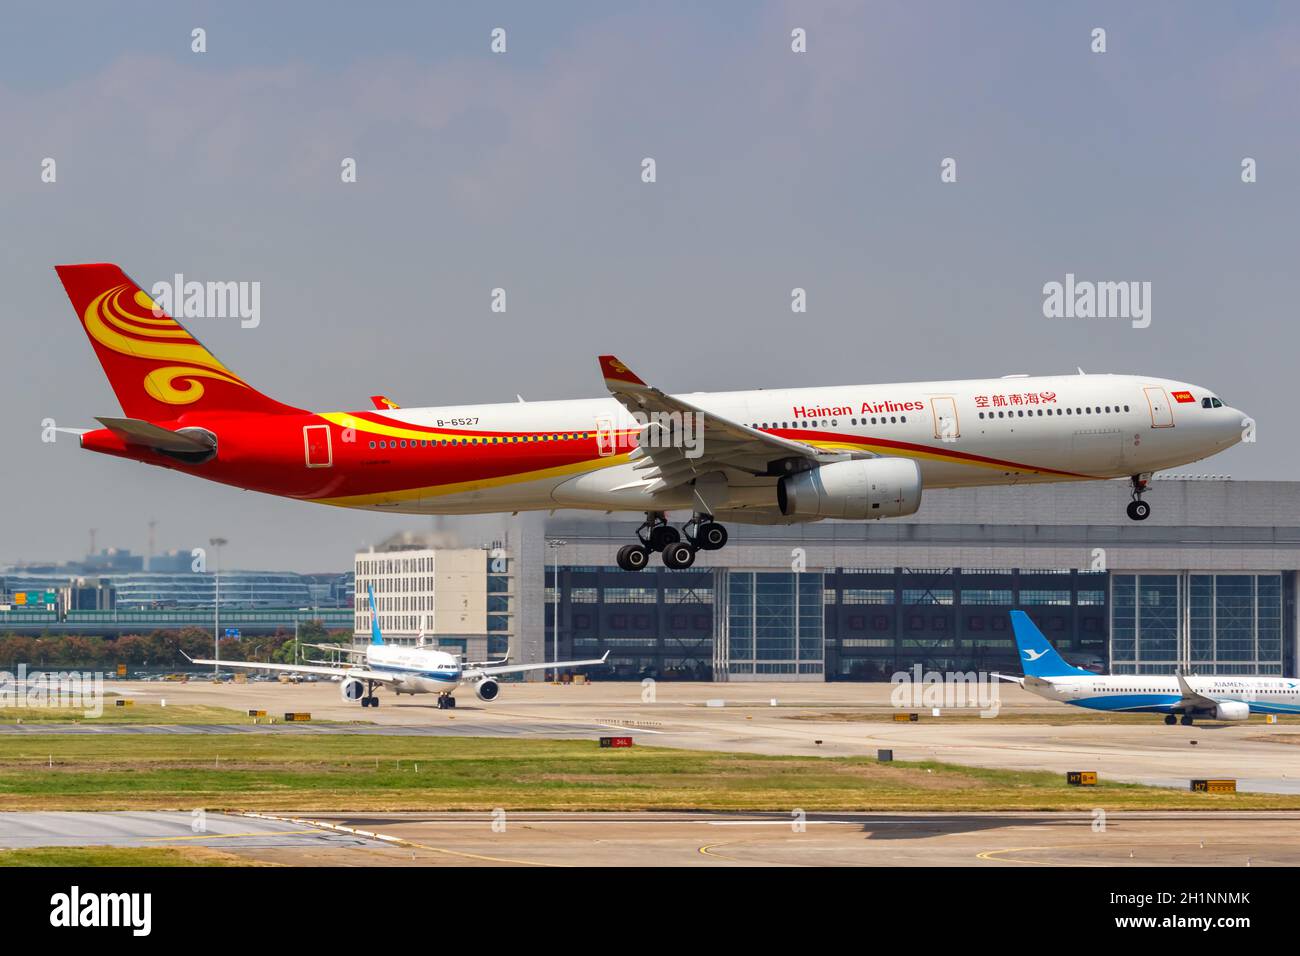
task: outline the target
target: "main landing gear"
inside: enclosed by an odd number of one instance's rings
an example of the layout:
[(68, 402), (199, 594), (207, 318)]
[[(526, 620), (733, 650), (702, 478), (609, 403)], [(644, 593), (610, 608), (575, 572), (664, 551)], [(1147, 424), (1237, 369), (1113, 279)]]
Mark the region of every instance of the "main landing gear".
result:
[(375, 683), (372, 681), (367, 681), (367, 694), (360, 699), (360, 704), (364, 707), (379, 707), (379, 698), (374, 695)]
[(456, 709), (456, 699), (449, 693), (442, 694), (437, 698), (436, 705), (437, 709)]
[(652, 551), (662, 553), (664, 565), (675, 570), (692, 567), (698, 550), (719, 550), (725, 545), (729, 537), (724, 526), (714, 521), (711, 515), (696, 513), (680, 532), (669, 524), (663, 512), (647, 512), (646, 521), (636, 530), (640, 544), (629, 544), (619, 549), (616, 559), (619, 567), (628, 571), (641, 571), (648, 565)]
[(1149, 517), (1152, 508), (1141, 498), (1148, 489), (1147, 485), (1151, 475), (1135, 475), (1131, 477), (1132, 490), (1131, 494), (1132, 500), (1127, 507), (1126, 512), (1130, 520), (1141, 521)]
[(1185, 713), (1179, 716), (1172, 713), (1165, 716), (1164, 723), (1167, 725), (1172, 726), (1179, 723), (1184, 726), (1192, 726), (1194, 722), (1194, 718), (1191, 714)]

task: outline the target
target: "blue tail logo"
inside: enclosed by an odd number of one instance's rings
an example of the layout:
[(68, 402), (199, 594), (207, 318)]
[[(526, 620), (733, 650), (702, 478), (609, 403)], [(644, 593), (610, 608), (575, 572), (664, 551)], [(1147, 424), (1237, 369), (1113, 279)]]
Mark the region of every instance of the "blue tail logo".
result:
[(371, 645), (384, 645), (384, 641), (381, 633), (377, 611), (373, 585), (368, 586), (369, 604), (371, 615)]
[(1025, 676), (1044, 678), (1080, 675), (1091, 676), (1091, 672), (1069, 665), (1052, 646), (1025, 612), (1013, 609), (1010, 613), (1016, 642)]

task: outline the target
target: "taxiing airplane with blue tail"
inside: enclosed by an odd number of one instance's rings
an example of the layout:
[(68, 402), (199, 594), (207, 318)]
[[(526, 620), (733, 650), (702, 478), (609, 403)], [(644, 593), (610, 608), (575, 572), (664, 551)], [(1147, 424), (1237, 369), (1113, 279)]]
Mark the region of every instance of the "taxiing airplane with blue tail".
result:
[(374, 593), (372, 586), (369, 591), (371, 619), (371, 642), (362, 649), (338, 645), (309, 644), (304, 646), (353, 655), (357, 660), (350, 664), (334, 663), (282, 664), (186, 658), (196, 664), (297, 674), (325, 676), (340, 681), (340, 691), (344, 701), (359, 701), (363, 707), (377, 707), (380, 701), (374, 693), (376, 686), (386, 686), (396, 694), (437, 694), (437, 708), (455, 708), (454, 692), (463, 684), (471, 686), (481, 701), (490, 702), (500, 694), (500, 684), (495, 678), (502, 675), (552, 669), (558, 670), (605, 664), (608, 655), (595, 659), (512, 665), (506, 660), (483, 662), (461, 662), (459, 655), (424, 646), (398, 646), (385, 643), (381, 632)]
[(1000, 679), (1017, 683), (1031, 692), (1047, 699), (1095, 710), (1165, 714), (1165, 723), (1189, 725), (1198, 717), (1228, 721), (1247, 720), (1251, 714), (1300, 714), (1300, 679), (1251, 675), (1202, 677), (1179, 675), (1099, 675), (1067, 663), (1023, 610), (1011, 610), (1010, 615), (1024, 676), (994, 674)]

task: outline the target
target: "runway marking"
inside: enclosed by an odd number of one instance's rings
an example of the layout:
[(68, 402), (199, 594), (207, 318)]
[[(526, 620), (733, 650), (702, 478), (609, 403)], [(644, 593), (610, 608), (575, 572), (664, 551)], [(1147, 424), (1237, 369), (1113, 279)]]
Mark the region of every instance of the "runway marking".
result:
[(403, 838), (392, 837), (392, 839), (406, 846), (413, 847), (433, 852), (483, 861), (528, 866), (551, 868), (569, 868), (570, 864), (552, 863), (490, 856), (429, 846)]
[[(794, 822), (790, 820), (765, 820), (743, 821), (713, 821), (708, 820), (703, 821), (706, 825), (719, 826), (771, 826), (792, 827)], [(860, 826), (854, 821), (808, 820), (802, 822), (802, 825), (837, 825)]]
[(553, 868), (568, 868), (569, 864), (561, 864), (496, 857), (429, 846), (408, 839), (386, 834), (360, 830), (340, 824), (298, 818), (287, 820), (281, 817), (253, 812), (247, 812), (245, 816), (289, 822), (312, 827), (354, 834), (369, 836), (389, 843), (426, 850), (431, 852), (484, 861), (517, 865)]
[[(1096, 866), (1100, 864), (1087, 864), (1065, 863), (1018, 859), (1000, 859), (995, 857), (999, 854), (1026, 851), (1054, 849), (1067, 849), (1070, 845), (1059, 847), (1029, 847), (1007, 848), (984, 851), (976, 854), (976, 858), (989, 862), (1016, 863), (1031, 865), (1063, 867), (1079, 865), (1088, 866)], [(1086, 846), (1090, 844), (1076, 844), (1075, 846)]]
[[(1114, 861), (1095, 862), (1091, 863), (1079, 862), (1051, 862), (1023, 859), (1004, 859), (998, 858), (1000, 854), (1028, 851), (1047, 851), (1073, 849), (1086, 847), (1095, 849), (1100, 845), (1096, 842), (1047, 846), (1007, 848), (984, 851), (976, 854), (976, 858), (991, 862), (1002, 862), (1044, 866), (1072, 866), (1105, 867), (1114, 865)], [(1124, 848), (1149, 850), (1158, 849), (1195, 847), (1204, 848), (1203, 843), (1138, 843), (1116, 842), (1101, 844), (1109, 848)], [(1225, 845), (1219, 842), (1218, 846)]]
[(313, 834), (317, 831), (310, 829), (301, 829), (297, 830), (271, 831), (219, 834), (205, 834), (144, 838), (139, 838), (143, 842), (166, 842), (184, 840), (200, 840), (247, 837), (271, 836), (301, 834)]
[(742, 863), (747, 862), (715, 852), (716, 848), (729, 845), (728, 843), (721, 843), (708, 844), (698, 848), (698, 852), (703, 855), (710, 856), (729, 861)]

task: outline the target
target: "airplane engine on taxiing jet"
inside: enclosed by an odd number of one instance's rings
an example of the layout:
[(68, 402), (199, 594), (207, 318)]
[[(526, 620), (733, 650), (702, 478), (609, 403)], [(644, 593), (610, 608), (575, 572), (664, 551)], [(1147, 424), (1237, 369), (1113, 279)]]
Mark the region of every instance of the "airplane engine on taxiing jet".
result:
[(1250, 715), (1249, 703), (1241, 701), (1222, 701), (1217, 704), (1215, 711), (1215, 719), (1229, 721), (1240, 721), (1247, 720)]
[(783, 477), (777, 487), (778, 504), (783, 515), (824, 518), (871, 519), (912, 515), (919, 509), (922, 493), (922, 480), (918, 464), (911, 459), (882, 457), (838, 461)]
[(492, 701), (499, 695), (500, 687), (497, 681), (490, 679), (484, 679), (475, 684), (474, 688), (479, 699), (488, 702)]
[(341, 682), (340, 687), (341, 695), (344, 701), (354, 702), (359, 700), (365, 695), (365, 685), (361, 680), (354, 678), (348, 678)]

